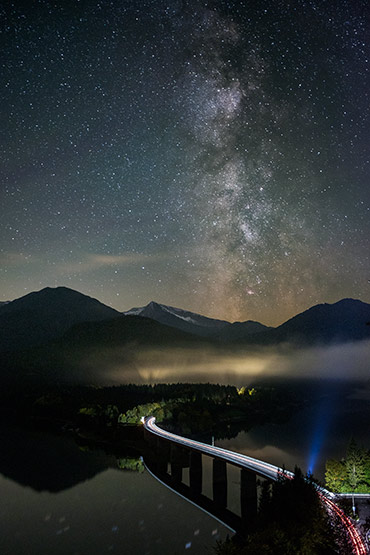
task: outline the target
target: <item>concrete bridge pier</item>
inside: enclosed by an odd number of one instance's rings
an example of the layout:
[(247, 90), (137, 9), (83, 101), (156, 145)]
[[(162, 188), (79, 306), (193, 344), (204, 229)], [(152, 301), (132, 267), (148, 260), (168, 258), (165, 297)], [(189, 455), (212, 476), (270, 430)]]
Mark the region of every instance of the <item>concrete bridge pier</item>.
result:
[(202, 456), (200, 452), (191, 450), (189, 454), (189, 465), (190, 463), (189, 473), (190, 489), (196, 494), (201, 494), (202, 490)]
[(157, 440), (154, 448), (156, 455), (161, 457), (163, 458), (167, 458), (167, 460), (170, 460), (170, 455), (171, 447), (169, 443), (158, 437), (155, 439)]
[(152, 435), (148, 442), (150, 447), (150, 454), (147, 454), (152, 466), (158, 474), (163, 474), (167, 473), (168, 463), (170, 460), (170, 444), (162, 439)]
[(257, 491), (257, 481), (255, 473), (241, 467), (240, 478), (240, 493), (241, 517), (244, 525), (247, 529), (252, 524), (257, 514), (257, 506), (258, 502)]
[(226, 462), (220, 459), (214, 458), (213, 461), (213, 499), (216, 504), (223, 507), (227, 508), (227, 471)]
[(167, 472), (168, 466), (168, 462), (169, 458), (167, 453), (157, 453), (157, 454), (154, 461), (154, 465), (158, 474), (166, 474)]
[(189, 466), (188, 454), (188, 450), (182, 448), (172, 443), (171, 446), (170, 455), (171, 475), (172, 479), (176, 482), (182, 482), (182, 469)]

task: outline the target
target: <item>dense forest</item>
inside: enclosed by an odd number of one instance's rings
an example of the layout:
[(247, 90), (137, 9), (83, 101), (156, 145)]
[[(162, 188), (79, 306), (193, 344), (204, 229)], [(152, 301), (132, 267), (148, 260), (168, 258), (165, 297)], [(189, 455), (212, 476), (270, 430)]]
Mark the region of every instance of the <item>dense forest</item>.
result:
[(205, 383), (200, 384), (177, 383), (173, 384), (138, 385), (126, 385), (110, 387), (66, 386), (57, 386), (44, 389), (39, 388), (9, 391), (0, 396), (1, 415), (5, 418), (17, 419), (23, 422), (45, 420), (51, 422), (68, 423), (72, 426), (107, 427), (114, 428), (121, 424), (138, 424), (142, 416), (155, 415), (158, 421), (165, 421), (167, 426), (173, 430), (187, 434), (209, 431), (217, 427), (223, 438), (228, 436), (233, 424), (244, 421), (249, 425), (270, 420), (285, 420), (301, 407), (304, 401), (300, 394), (287, 388), (282, 388), (263, 386), (238, 388), (233, 386)]

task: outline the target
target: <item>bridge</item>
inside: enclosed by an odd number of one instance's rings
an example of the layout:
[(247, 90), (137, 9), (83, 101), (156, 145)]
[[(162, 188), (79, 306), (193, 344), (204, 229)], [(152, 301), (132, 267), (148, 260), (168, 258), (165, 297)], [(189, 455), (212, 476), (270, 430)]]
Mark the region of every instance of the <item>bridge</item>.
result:
[[(253, 519), (257, 514), (258, 504), (257, 477), (275, 482), (282, 474), (288, 478), (293, 478), (294, 474), (269, 463), (242, 454), (177, 435), (167, 431), (156, 425), (154, 417), (146, 417), (143, 422), (148, 441), (151, 442), (156, 452), (155, 460), (149, 466), (149, 470), (166, 485), (217, 518), (238, 534), (245, 535), (253, 524)], [(317, 486), (318, 492), (328, 511), (339, 519), (350, 537), (355, 555), (364, 555), (368, 552), (364, 542), (356, 528), (352, 522), (335, 503), (335, 494), (324, 488)], [(227, 463), (240, 468), (240, 499), (241, 515), (236, 515), (227, 509)], [(202, 464), (202, 455), (206, 455), (212, 458), (212, 479), (213, 501), (202, 494), (203, 469)], [(182, 470), (185, 466), (189, 468), (189, 487), (182, 483)], [(170, 462), (170, 474), (166, 471)]]

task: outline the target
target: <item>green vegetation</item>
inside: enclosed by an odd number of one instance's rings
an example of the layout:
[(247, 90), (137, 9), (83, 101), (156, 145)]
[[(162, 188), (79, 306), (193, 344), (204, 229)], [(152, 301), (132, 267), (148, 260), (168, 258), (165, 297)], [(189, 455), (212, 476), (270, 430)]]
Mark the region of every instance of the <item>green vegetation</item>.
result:
[(254, 387), (250, 388), (245, 387), (247, 386), (243, 386), (239, 388), (237, 388), (238, 395), (239, 395), (243, 396), (247, 394), (250, 396), (256, 395), (257, 391)]
[(174, 384), (138, 385), (125, 385), (113, 387), (64, 386), (24, 388), (0, 392), (0, 403), (3, 418), (17, 419), (21, 422), (39, 421), (65, 428), (107, 428), (116, 429), (118, 424), (138, 424), (142, 416), (153, 414), (157, 419), (174, 432), (188, 434), (213, 434), (220, 438), (233, 438), (241, 429), (245, 430), (258, 423), (270, 421), (284, 421), (303, 405), (302, 394), (293, 393), (288, 389), (262, 386), (237, 388), (233, 386), (206, 383), (200, 384), (179, 383)]
[(117, 465), (120, 470), (130, 471), (142, 473), (144, 472), (144, 464), (141, 458), (118, 458), (117, 461)]
[(328, 460), (326, 464), (326, 470), (325, 479), (327, 488), (336, 493), (370, 493), (370, 451), (357, 446), (356, 442), (352, 440), (349, 445), (347, 450), (346, 457), (339, 461), (332, 459)]
[(148, 404), (139, 405), (129, 410), (125, 413), (118, 416), (118, 424), (133, 424), (138, 425), (143, 417), (150, 415), (155, 416), (158, 422), (162, 422), (166, 418), (171, 418), (172, 415), (168, 407), (168, 403), (161, 401), (163, 402), (146, 403)]
[(339, 525), (331, 520), (321, 502), (310, 476), (304, 477), (300, 470), (296, 467), (294, 479), (283, 477), (273, 484), (263, 483), (262, 497), (257, 517), (246, 540), (241, 544), (232, 539), (225, 542), (219, 542), (215, 550), (218, 555), (290, 555), (329, 555), (339, 553), (343, 555), (352, 553), (351, 548)]
[(297, 398), (286, 393), (277, 392), (274, 388), (253, 388), (226, 386), (211, 384), (172, 384), (153, 386), (153, 393), (161, 392), (162, 400), (144, 404), (140, 404), (120, 415), (117, 421), (121, 424), (138, 424), (143, 416), (154, 415), (158, 422), (165, 422), (166, 428), (179, 433), (183, 433), (188, 435), (213, 432), (217, 430), (218, 437), (233, 437), (235, 433), (235, 424), (240, 431), (240, 422), (248, 423), (248, 427), (255, 423), (267, 420), (273, 416), (275, 420), (284, 419), (296, 409)]

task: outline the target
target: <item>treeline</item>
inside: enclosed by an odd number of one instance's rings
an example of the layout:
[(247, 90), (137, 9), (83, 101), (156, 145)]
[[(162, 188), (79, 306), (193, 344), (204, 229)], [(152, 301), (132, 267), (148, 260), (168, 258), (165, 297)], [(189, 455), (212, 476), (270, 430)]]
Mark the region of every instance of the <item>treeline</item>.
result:
[(326, 462), (325, 482), (328, 489), (336, 493), (370, 493), (370, 451), (358, 446), (353, 439), (349, 445), (346, 453), (346, 457), (340, 460), (331, 459)]
[(173, 384), (138, 385), (132, 384), (117, 386), (100, 387), (92, 386), (72, 386), (62, 385), (50, 387), (23, 387), (19, 385), (15, 388), (0, 391), (0, 406), (2, 417), (25, 418), (40, 417), (73, 420), (77, 414), (105, 419), (110, 417), (112, 413), (123, 413), (140, 405), (177, 399), (192, 401), (213, 400), (217, 402), (225, 402), (229, 399), (238, 397), (237, 389), (232, 386), (206, 383), (202, 384), (177, 383)]
[[(216, 402), (206, 398), (202, 400), (190, 400), (183, 398), (177, 398), (169, 400), (139, 405), (129, 410), (125, 413), (119, 415), (118, 420), (118, 424), (133, 424), (138, 425), (143, 417), (151, 416), (155, 416), (157, 422), (166, 422), (166, 428), (181, 433), (190, 434), (194, 433), (211, 432), (215, 425), (219, 422), (221, 413), (224, 413), (224, 421), (230, 421), (234, 413), (232, 403), (224, 404), (222, 400)], [(246, 417), (245, 412), (237, 414), (240, 417)], [(228, 413), (223, 410), (227, 405)]]
[(44, 389), (27, 390), (7, 397), (2, 400), (2, 407), (7, 407), (22, 420), (39, 419), (69, 422), (73, 425), (116, 426), (118, 422), (123, 423), (137, 424), (142, 416), (155, 415), (158, 421), (163, 421), (175, 431), (191, 434), (210, 430), (217, 426), (219, 437), (231, 437), (235, 436), (234, 423), (248, 421), (249, 425), (274, 418), (275, 422), (284, 420), (302, 406), (302, 396), (289, 390), (265, 386), (238, 388), (234, 386), (206, 383), (195, 384), (189, 383), (176, 383), (172, 384), (139, 385), (133, 384), (108, 387), (62, 386)]
[(207, 399), (217, 401), (221, 401), (238, 397), (238, 390), (234, 386), (204, 383), (200, 384), (176, 383), (174, 384), (148, 384), (142, 385), (132, 384), (108, 387), (78, 386), (49, 388), (37, 397), (36, 402), (57, 405), (62, 399), (67, 407), (101, 405), (116, 405), (121, 412), (125, 411), (138, 405), (152, 402), (163, 401), (171, 399), (202, 400)]
[(134, 384), (107, 387), (85, 386), (69, 386), (63, 385), (44, 388), (19, 387), (12, 391), (0, 392), (0, 414), (5, 418), (17, 419), (25, 424), (37, 420), (63, 427), (115, 427), (119, 424), (137, 424), (142, 416), (153, 415), (173, 431), (186, 434), (212, 433), (218, 438), (233, 438), (241, 429), (246, 430), (256, 423), (271, 421), (284, 421), (303, 406), (304, 399), (301, 393), (282, 387), (257, 386), (239, 387), (207, 383), (175, 383), (171, 384), (140, 385)]
[(223, 386), (211, 384), (173, 384), (165, 386), (161, 385), (153, 389), (163, 392), (162, 400), (138, 405), (120, 415), (117, 421), (121, 424), (138, 424), (142, 417), (151, 415), (156, 417), (158, 422), (165, 422), (166, 428), (176, 432), (188, 435), (215, 432), (217, 438), (233, 438), (240, 429), (240, 422), (248, 423), (248, 428), (253, 424), (270, 419), (272, 415), (277, 420), (287, 418), (297, 407), (297, 398), (270, 387), (243, 387)]
[(133, 424), (138, 425), (142, 419), (147, 416), (155, 416), (158, 422), (162, 422), (166, 418), (172, 418), (172, 413), (170, 407), (170, 403), (165, 401), (160, 402), (148, 403), (147, 404), (139, 405), (118, 416), (118, 424)]

